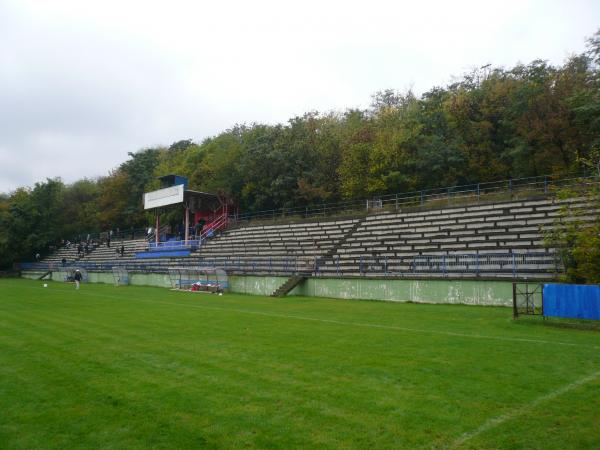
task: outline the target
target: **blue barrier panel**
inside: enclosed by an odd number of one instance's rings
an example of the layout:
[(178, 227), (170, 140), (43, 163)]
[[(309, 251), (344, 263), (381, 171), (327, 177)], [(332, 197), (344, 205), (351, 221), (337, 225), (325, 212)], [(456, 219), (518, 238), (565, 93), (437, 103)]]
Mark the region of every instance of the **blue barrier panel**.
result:
[(589, 319), (600, 320), (600, 286), (593, 285), (545, 284), (543, 288), (543, 314), (546, 316), (570, 318)]
[(136, 253), (136, 258), (139, 259), (157, 258), (166, 257), (185, 257), (190, 256), (191, 253), (190, 250), (177, 250), (170, 249), (166, 250), (157, 250), (144, 252), (140, 252)]

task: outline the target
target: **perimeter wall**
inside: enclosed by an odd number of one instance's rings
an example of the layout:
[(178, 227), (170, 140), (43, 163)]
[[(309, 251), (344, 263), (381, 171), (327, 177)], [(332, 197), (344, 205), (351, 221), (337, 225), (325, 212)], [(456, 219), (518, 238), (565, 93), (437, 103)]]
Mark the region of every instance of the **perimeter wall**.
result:
[[(308, 279), (291, 291), (289, 295), (295, 295), (347, 299), (358, 299), (424, 303), (466, 304), (475, 305), (504, 306), (512, 306), (512, 282), (500, 280), (422, 279), (364, 278), (332, 278), (318, 277)], [(288, 279), (284, 277), (263, 276), (229, 276), (230, 292), (258, 295), (270, 295)], [(164, 287), (170, 287), (168, 274), (153, 274), (131, 273), (129, 284)], [(88, 283), (114, 283), (112, 273), (99, 272), (88, 272)], [(66, 273), (57, 271), (52, 273), (52, 280), (64, 281)], [(24, 277), (37, 278), (38, 274), (23, 272)]]

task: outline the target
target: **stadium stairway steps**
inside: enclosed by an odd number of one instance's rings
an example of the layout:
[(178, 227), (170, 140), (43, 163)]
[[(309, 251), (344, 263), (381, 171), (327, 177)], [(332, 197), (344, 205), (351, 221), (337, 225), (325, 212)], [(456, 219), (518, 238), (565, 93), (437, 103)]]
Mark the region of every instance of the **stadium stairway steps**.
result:
[(333, 247), (326, 252), (322, 257), (324, 259), (331, 258), (346, 242), (356, 231), (364, 222), (365, 218), (360, 218), (356, 222), (338, 241), (334, 243)]
[(298, 285), (307, 279), (309, 277), (306, 275), (294, 275), (286, 280), (286, 282), (284, 283), (269, 296), (274, 297), (283, 297), (286, 295)]
[(42, 280), (46, 277), (52, 274), (52, 271), (50, 270), (48, 271), (47, 271), (36, 279), (41, 280)]

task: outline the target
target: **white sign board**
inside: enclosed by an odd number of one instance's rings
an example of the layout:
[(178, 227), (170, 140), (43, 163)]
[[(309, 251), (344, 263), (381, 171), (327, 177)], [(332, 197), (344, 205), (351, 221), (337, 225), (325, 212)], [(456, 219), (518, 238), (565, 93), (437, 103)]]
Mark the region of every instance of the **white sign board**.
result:
[(144, 209), (150, 209), (183, 202), (184, 198), (184, 185), (182, 184), (150, 192), (144, 194)]

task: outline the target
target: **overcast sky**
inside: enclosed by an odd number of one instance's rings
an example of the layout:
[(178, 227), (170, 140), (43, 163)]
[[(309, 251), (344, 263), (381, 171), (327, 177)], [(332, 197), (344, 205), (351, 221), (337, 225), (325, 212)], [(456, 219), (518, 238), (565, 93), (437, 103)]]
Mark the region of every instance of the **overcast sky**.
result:
[(344, 110), (353, 107), (367, 108), (373, 93), (388, 88), (403, 90), (411, 87), (420, 94), (470, 69), (485, 64), (507, 67), (539, 58), (558, 64), (571, 54), (583, 51), (586, 39), (600, 27), (600, 0), (530, 1), (346, 1), (256, 1), (50, 1), (0, 0), (0, 193), (60, 175), (65, 182), (104, 175), (127, 159), (128, 152), (190, 138), (199, 141), (239, 123), (282, 122), (308, 111)]

